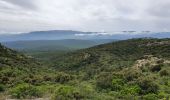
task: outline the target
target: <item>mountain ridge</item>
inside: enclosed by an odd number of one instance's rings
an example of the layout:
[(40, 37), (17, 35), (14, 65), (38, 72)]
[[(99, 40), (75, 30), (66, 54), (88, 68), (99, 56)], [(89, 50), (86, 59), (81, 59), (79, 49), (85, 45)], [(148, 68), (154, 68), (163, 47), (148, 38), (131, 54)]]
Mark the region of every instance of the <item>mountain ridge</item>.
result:
[(70, 39), (102, 39), (109, 39), (124, 40), (134, 38), (142, 38), (146, 37), (157, 38), (170, 38), (170, 32), (145, 32), (141, 34), (140, 31), (138, 34), (137, 31), (134, 35), (134, 31), (123, 31), (122, 34), (115, 34), (99, 32), (84, 32), (80, 31), (66, 30), (52, 30), (50, 31), (36, 31), (27, 33), (17, 34), (1, 34), (0, 36), (0, 40), (1, 42), (10, 41), (33, 40), (53, 40)]

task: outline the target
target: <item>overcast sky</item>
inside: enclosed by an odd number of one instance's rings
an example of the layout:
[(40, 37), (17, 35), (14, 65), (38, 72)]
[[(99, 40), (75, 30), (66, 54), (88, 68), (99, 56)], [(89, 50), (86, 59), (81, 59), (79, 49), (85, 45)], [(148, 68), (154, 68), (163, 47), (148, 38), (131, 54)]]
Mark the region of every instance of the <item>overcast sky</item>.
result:
[(0, 33), (7, 32), (24, 32), (40, 30), (70, 30), (93, 31), (109, 31), (107, 32), (116, 31), (134, 30), (137, 31), (148, 31), (146, 30), (155, 31), (170, 31), (170, 0), (0, 0)]

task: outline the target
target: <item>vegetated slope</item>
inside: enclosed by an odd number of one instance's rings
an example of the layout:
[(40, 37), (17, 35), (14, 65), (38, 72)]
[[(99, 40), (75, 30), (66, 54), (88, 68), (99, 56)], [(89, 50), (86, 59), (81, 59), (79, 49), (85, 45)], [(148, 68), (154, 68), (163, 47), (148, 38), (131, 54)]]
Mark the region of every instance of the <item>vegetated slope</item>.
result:
[(60, 56), (60, 55), (65, 53), (68, 52), (80, 49), (88, 48), (97, 45), (107, 43), (114, 41), (116, 40), (108, 39), (92, 40), (69, 39), (65, 39), (63, 40), (40, 40), (24, 41), (17, 41), (7, 42), (1, 43), (4, 45), (10, 48), (17, 50), (26, 54), (26, 55), (30, 55), (41, 60), (45, 60), (53, 57), (54, 56)]
[(11, 48), (18, 50), (23, 50), (32, 52), (30, 51), (57, 51), (55, 50), (61, 51), (65, 51), (81, 49), (91, 47), (99, 44), (111, 42), (114, 40), (105, 39), (101, 40), (86, 40), (70, 39), (64, 39), (62, 40), (40, 40), (24, 41), (20, 41), (4, 42), (3, 44), (8, 47)]
[[(89, 67), (91, 68), (90, 65), (95, 65), (99, 67), (102, 66), (108, 65), (111, 67), (115, 66), (116, 67), (128, 67), (130, 66), (126, 64), (131, 64), (145, 55), (153, 55), (158, 57), (165, 58), (169, 59), (170, 55), (170, 39), (153, 39), (142, 38), (140, 39), (133, 39), (120, 41), (106, 44), (100, 45), (90, 48), (81, 50), (71, 53), (69, 53), (61, 57), (55, 58), (52, 59), (56, 61), (56, 68), (60, 68), (66, 70), (74, 69), (75, 68), (77, 70), (83, 68), (83, 69)], [(83, 67), (86, 66), (88, 67)]]
[(0, 83), (6, 85), (8, 87), (9, 85), (9, 87), (17, 84), (21, 82), (28, 76), (29, 76), (29, 74), (38, 72), (38, 69), (42, 68), (43, 71), (43, 68), (41, 64), (37, 61), (34, 60), (34, 59), (19, 53), (11, 49), (5, 47), (0, 44)]
[[(62, 56), (51, 58), (49, 60), (46, 67), (40, 64), (39, 67), (36, 63), (34, 68), (31, 64), (34, 62), (30, 61), (24, 65), (19, 60), (15, 60), (17, 55), (22, 57), (18, 57), (28, 61), (25, 57), (18, 53), (3, 46), (1, 46), (3, 53), (1, 53), (2, 57), (9, 59), (14, 59), (10, 61), (12, 61), (12, 65), (8, 65), (10, 62), (5, 61), (5, 67), (0, 67), (0, 92), (5, 90), (8, 95), (12, 95), (13, 98), (17, 98), (21, 99), (23, 98), (42, 97), (51, 99), (56, 100), (79, 100), (83, 99), (92, 100), (131, 100), (132, 98), (138, 100), (138, 99), (151, 100), (166, 99), (170, 94), (170, 56), (170, 39), (150, 39), (146, 38), (142, 39), (133, 39), (121, 41), (100, 45), (90, 48), (76, 51), (65, 54)], [(11, 58), (11, 53), (15, 57)], [(16, 61), (19, 64), (17, 64), (13, 61)]]
[(54, 59), (54, 66), (57, 70), (61, 70), (67, 72), (72, 72), (76, 73), (80, 78), (81, 76), (82, 81), (89, 81), (96, 86), (97, 90), (101, 95), (104, 93), (107, 99), (131, 99), (131, 98), (142, 99), (154, 100), (166, 98), (170, 95), (170, 71), (169, 73), (170, 67), (170, 39), (160, 39), (145, 38), (141, 39), (133, 39), (115, 42), (107, 44), (101, 45), (71, 53), (69, 53), (61, 57)]
[[(54, 98), (57, 92), (58, 91), (64, 92), (60, 89), (67, 87), (66, 88), (71, 89), (74, 87), (69, 85), (69, 82), (74, 80), (77, 77), (71, 74), (57, 71), (48, 66), (42, 65), (44, 63), (40, 62), (39, 62), (35, 59), (24, 55), (17, 52), (2, 45), (0, 45), (0, 99), (4, 100), (5, 99), (9, 99), (13, 98), (14, 99), (28, 99), (43, 98), (46, 100)], [(72, 95), (79, 96), (79, 92), (78, 95), (74, 89), (74, 94), (67, 94), (72, 96), (74, 96)], [(65, 93), (61, 93), (61, 95), (64, 94), (65, 96)], [(55, 97), (54, 100), (56, 100)]]
[[(42, 92), (44, 88), (41, 87), (41, 84), (42, 85), (49, 81), (46, 76), (51, 76), (50, 79), (57, 83), (59, 81), (54, 80), (54, 76), (55, 77), (62, 75), (56, 71), (54, 71), (51, 69), (43, 65), (39, 62), (34, 59), (17, 52), (4, 46), (0, 44), (0, 99), (12, 98), (16, 98), (20, 99), (25, 98), (36, 98), (41, 97), (43, 96)], [(63, 73), (61, 74), (64, 75), (68, 75)]]
[(96, 43), (92, 41), (88, 40), (79, 40), (69, 39), (65, 40), (42, 40), (26, 41), (21, 41), (7, 42), (3, 44), (11, 48), (19, 50), (23, 50), (30, 51), (28, 50), (37, 51), (48, 51), (63, 50), (71, 50), (90, 47), (90, 46), (94, 46)]

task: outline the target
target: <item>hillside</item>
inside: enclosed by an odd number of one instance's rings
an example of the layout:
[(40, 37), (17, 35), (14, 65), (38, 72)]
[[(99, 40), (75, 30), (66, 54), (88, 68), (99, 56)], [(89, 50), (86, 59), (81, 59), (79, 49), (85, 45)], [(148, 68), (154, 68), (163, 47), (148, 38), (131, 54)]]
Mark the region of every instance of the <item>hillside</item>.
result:
[(50, 57), (57, 56), (67, 52), (74, 51), (80, 49), (88, 48), (94, 46), (101, 44), (108, 43), (117, 40), (108, 39), (104, 39), (94, 40), (96, 39), (91, 40), (87, 40), (73, 39), (66, 39), (62, 40), (40, 40), (24, 41), (19, 41), (3, 42), (2, 44), (9, 48), (11, 48), (18, 51), (25, 53), (27, 55), (29, 55), (35, 57), (39, 59), (48, 59)]
[(96, 86), (98, 91), (105, 94), (106, 98), (111, 100), (117, 98), (126, 100), (132, 98), (140, 99), (155, 100), (165, 98), (169, 96), (170, 90), (169, 86), (170, 74), (169, 69), (170, 71), (170, 39), (157, 39), (145, 38), (143, 39), (133, 39), (115, 42), (101, 45), (86, 49), (77, 51), (73, 53), (68, 53), (61, 57), (57, 57), (52, 60), (54, 64), (53, 66), (58, 70), (75, 73), (77, 75), (84, 81), (89, 81)]
[(61, 50), (59, 51), (63, 50), (67, 51), (69, 50), (73, 50), (85, 48), (91, 47), (96, 45), (99, 44), (94, 41), (90, 40), (81, 40), (69, 39), (65, 39), (63, 40), (42, 40), (26, 41), (21, 41), (5, 42), (3, 43), (4, 45), (10, 48), (16, 49), (17, 50), (21, 50), (19, 51), (23, 50), (30, 51), (28, 50), (37, 51), (50, 51)]
[[(59, 56), (47, 57), (47, 62), (37, 63), (37, 61), (33, 61), (29, 58), (10, 49), (6, 48), (2, 45), (0, 50), (5, 53), (1, 53), (1, 59), (13, 59), (9, 62), (6, 62), (5, 67), (0, 68), (0, 91), (3, 91), (2, 96), (7, 95), (7, 98), (10, 94), (12, 96), (8, 98), (20, 98), (18, 99), (27, 98), (45, 98), (45, 100), (85, 100), (83, 99), (92, 100), (132, 100), (130, 99), (139, 100), (139, 99), (146, 100), (156, 100), (168, 98), (170, 94), (170, 39), (162, 39), (143, 38), (139, 39), (133, 39), (120, 41), (104, 44), (89, 48), (66, 53)], [(18, 56), (26, 61), (30, 61), (28, 63), (24, 63), (25, 65), (22, 64), (22, 61), (14, 59)], [(12, 60), (12, 65), (9, 66), (9, 64)], [(33, 68), (32, 63), (34, 66)]]
[[(115, 42), (106, 44), (100, 45), (90, 48), (81, 50), (71, 53), (69, 53), (63, 56), (64, 57), (55, 58), (54, 60), (58, 61), (57, 64), (57, 66), (59, 62), (59, 65), (63, 63), (61, 62), (68, 62), (68, 67), (66, 66), (60, 65), (63, 67), (61, 68), (66, 68), (67, 71), (68, 68), (74, 68), (75, 66), (75, 69), (81, 68), (85, 66), (96, 65), (102, 65), (109, 64), (109, 66), (124, 67), (124, 66), (127, 67), (135, 61), (141, 58), (146, 55), (151, 55), (163, 58), (169, 59), (170, 57), (170, 52), (169, 54), (170, 46), (170, 39), (148, 39), (142, 38), (140, 39), (133, 39)], [(71, 61), (71, 66), (70, 64)], [(128, 63), (129, 65), (126, 64)]]

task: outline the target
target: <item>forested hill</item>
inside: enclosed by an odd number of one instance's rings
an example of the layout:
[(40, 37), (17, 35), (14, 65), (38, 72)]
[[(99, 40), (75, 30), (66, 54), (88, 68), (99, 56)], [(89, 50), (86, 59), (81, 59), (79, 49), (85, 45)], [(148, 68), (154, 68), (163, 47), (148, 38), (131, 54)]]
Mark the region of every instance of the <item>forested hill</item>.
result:
[[(68, 53), (61, 57), (57, 57), (50, 62), (54, 61), (53, 67), (59, 70), (67, 72), (75, 73), (80, 78), (81, 82), (85, 81), (92, 86), (94, 85), (96, 90), (94, 90), (99, 92), (101, 96), (97, 95), (105, 100), (113, 100), (117, 99), (124, 100), (131, 100), (132, 98), (138, 100), (138, 99), (145, 100), (156, 100), (168, 98), (170, 94), (170, 54), (170, 39), (160, 39), (144, 38), (139, 39), (133, 39), (121, 41), (100, 45), (90, 48), (77, 51), (73, 53)], [(101, 95), (104, 93), (104, 96)], [(95, 97), (95, 94), (92, 95)], [(101, 99), (96, 99), (99, 100)]]
[(111, 43), (100, 45), (90, 48), (77, 51), (76, 52), (67, 54), (62, 57), (59, 57), (54, 59), (56, 63), (56, 68), (61, 67), (61, 69), (67, 70), (71, 69), (75, 69), (77, 70), (83, 68), (83, 69), (87, 67), (92, 68), (92, 66), (94, 66), (98, 68), (102, 66), (107, 68), (115, 66), (116, 67), (126, 67), (130, 66), (134, 62), (139, 59), (146, 55), (152, 55), (158, 57), (170, 59), (170, 39), (158, 39), (146, 38), (142, 38), (140, 39), (134, 39), (119, 41)]

